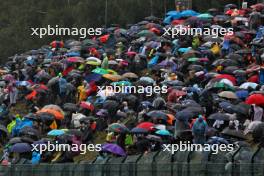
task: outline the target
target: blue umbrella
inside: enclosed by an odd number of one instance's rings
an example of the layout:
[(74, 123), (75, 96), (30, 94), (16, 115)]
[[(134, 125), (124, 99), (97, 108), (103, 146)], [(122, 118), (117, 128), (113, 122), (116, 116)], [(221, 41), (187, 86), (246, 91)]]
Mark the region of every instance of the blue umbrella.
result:
[(90, 74), (84, 78), (87, 82), (95, 81), (99, 81), (102, 77), (102, 75), (101, 74), (93, 73), (91, 74)]
[(48, 133), (49, 136), (56, 136), (63, 135), (65, 132), (63, 130), (59, 130), (56, 129), (52, 130), (49, 132)]
[(225, 111), (229, 113), (233, 113), (233, 107), (234, 105), (228, 102), (223, 102), (219, 103), (220, 108), (221, 108)]
[(10, 153), (11, 152), (21, 153), (30, 152), (32, 148), (30, 144), (26, 143), (18, 143), (14, 144), (10, 149)]
[(169, 136), (172, 134), (167, 130), (159, 130), (155, 132), (156, 134), (164, 136)]
[(67, 58), (68, 57), (71, 57), (80, 56), (80, 53), (78, 52), (68, 52), (70, 53), (66, 53)]
[(182, 17), (185, 17), (196, 16), (200, 14), (192, 10), (185, 10), (180, 13)]
[(191, 48), (179, 48), (178, 51), (184, 53), (185, 53), (191, 50)]
[(243, 100), (247, 98), (249, 94), (250, 93), (246, 90), (238, 90), (240, 91), (236, 91), (235, 94), (236, 94), (238, 98)]

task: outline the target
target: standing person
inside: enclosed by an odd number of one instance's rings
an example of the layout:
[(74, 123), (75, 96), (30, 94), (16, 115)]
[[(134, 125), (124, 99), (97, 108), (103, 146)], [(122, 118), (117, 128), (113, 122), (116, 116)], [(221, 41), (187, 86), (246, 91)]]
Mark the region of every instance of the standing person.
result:
[(59, 75), (60, 79), (59, 77), (59, 94), (61, 102), (65, 102), (63, 101), (65, 98), (65, 97), (67, 89), (67, 80), (63, 77), (61, 73)]
[(193, 142), (196, 144), (204, 144), (206, 140), (206, 134), (207, 124), (204, 120), (202, 116), (203, 115), (199, 115), (199, 116), (196, 120), (192, 128), (193, 138), (194, 136)]
[(9, 94), (10, 102), (9, 106), (12, 106), (16, 104), (17, 97), (18, 93), (18, 90), (14, 82), (10, 82), (8, 86), (7, 87), (7, 91)]

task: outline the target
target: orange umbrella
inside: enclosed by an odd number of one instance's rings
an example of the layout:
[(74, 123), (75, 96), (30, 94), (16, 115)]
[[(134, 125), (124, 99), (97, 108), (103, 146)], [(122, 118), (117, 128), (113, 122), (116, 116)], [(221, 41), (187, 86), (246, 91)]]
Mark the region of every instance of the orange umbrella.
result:
[(57, 120), (60, 120), (64, 119), (64, 114), (62, 112), (52, 109), (41, 109), (41, 110), (37, 112), (37, 114), (40, 113), (49, 113), (53, 115)]
[(116, 82), (122, 79), (123, 77), (119, 75), (108, 74), (104, 74), (103, 77), (109, 80)]

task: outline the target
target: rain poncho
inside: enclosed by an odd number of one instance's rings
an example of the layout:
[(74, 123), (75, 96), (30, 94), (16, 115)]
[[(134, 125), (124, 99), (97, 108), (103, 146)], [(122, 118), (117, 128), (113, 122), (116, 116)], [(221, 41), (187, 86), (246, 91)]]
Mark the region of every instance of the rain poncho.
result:
[(202, 116), (200, 114), (199, 118), (197, 118), (192, 128), (192, 130), (194, 137), (194, 143), (200, 144), (204, 144), (205, 142), (205, 135), (207, 127), (207, 123), (204, 121)]

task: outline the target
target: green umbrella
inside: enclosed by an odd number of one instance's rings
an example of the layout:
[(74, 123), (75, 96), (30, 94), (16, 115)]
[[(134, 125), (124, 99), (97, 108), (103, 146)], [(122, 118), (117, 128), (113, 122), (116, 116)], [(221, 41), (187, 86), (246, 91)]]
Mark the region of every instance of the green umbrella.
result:
[(222, 89), (225, 90), (229, 90), (233, 91), (236, 90), (232, 87), (224, 83), (218, 82), (214, 84), (213, 87), (214, 88)]
[(94, 73), (96, 73), (102, 75), (110, 73), (106, 70), (102, 68), (97, 68), (91, 71)]
[(193, 58), (189, 58), (188, 61), (189, 62), (195, 62), (199, 60), (199, 58), (191, 57)]
[(111, 132), (121, 133), (122, 132), (129, 132), (129, 130), (125, 125), (118, 123), (112, 123), (114, 124), (110, 124), (108, 127), (108, 131)]
[(213, 18), (213, 16), (207, 13), (203, 13), (205, 14), (201, 14), (196, 17), (200, 18)]
[(143, 36), (147, 37), (145, 36), (151, 36), (156, 35), (154, 33), (148, 30), (142, 30), (142, 31), (138, 33), (139, 38), (140, 37), (145, 37)]

